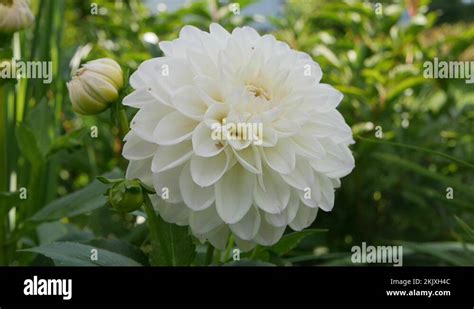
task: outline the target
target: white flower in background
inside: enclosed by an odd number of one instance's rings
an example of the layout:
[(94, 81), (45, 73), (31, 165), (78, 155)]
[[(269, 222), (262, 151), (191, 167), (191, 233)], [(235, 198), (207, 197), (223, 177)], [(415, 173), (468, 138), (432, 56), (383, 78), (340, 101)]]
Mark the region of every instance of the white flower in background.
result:
[(107, 58), (96, 59), (85, 64), (79, 69), (75, 73), (71, 81), (67, 83), (67, 86), (74, 111), (80, 114), (87, 115), (91, 115), (99, 113), (106, 109), (110, 104), (119, 98), (119, 92), (123, 85), (123, 74), (120, 65), (114, 60)]
[(28, 4), (25, 0), (0, 0), (0, 32), (9, 33), (18, 31), (28, 27), (32, 24), (34, 20), (34, 16), (31, 11)]
[[(307, 54), (290, 49), (287, 44), (278, 41), (271, 35), (261, 36), (250, 27), (237, 28), (230, 34), (219, 25), (212, 24), (208, 33), (189, 26), (183, 27), (177, 40), (159, 43), (165, 56), (145, 61), (131, 77), (130, 83), (136, 90), (124, 99), (123, 104), (139, 109), (131, 124), (132, 129), (125, 139), (123, 156), (130, 161), (126, 178), (138, 178), (156, 189), (158, 196), (151, 197), (164, 220), (181, 225), (189, 225), (193, 234), (202, 240), (208, 240), (218, 248), (224, 248), (230, 232), (234, 235), (237, 245), (244, 250), (250, 250), (256, 243), (267, 246), (277, 243), (288, 226), (297, 231), (307, 228), (315, 220), (318, 209), (330, 211), (334, 204), (334, 189), (340, 186), (340, 178), (350, 173), (354, 166), (354, 159), (348, 147), (353, 142), (351, 129), (336, 108), (343, 96), (331, 86), (319, 83), (322, 73), (319, 66)], [(261, 124), (263, 129), (259, 136), (260, 144), (251, 139), (233, 138), (217, 140), (213, 137), (214, 128), (220, 127), (229, 133), (228, 137), (239, 137), (242, 132), (229, 128), (228, 124)]]

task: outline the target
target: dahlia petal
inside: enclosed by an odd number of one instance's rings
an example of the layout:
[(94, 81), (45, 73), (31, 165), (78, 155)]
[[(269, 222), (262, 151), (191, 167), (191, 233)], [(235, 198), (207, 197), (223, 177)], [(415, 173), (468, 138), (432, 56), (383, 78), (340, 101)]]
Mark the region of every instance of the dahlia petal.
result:
[(222, 152), (225, 147), (225, 143), (221, 141), (213, 139), (213, 131), (202, 121), (195, 129), (192, 136), (192, 143), (195, 154), (202, 157), (212, 157), (217, 155)]
[(309, 163), (303, 158), (299, 157), (296, 161), (295, 168), (291, 173), (287, 174), (281, 174), (282, 179), (291, 186), (299, 190), (304, 190), (309, 187), (314, 181), (314, 174)]
[(353, 157), (351, 152), (347, 146), (334, 144), (332, 141), (322, 140), (322, 143), (326, 151), (326, 155), (322, 159), (310, 161), (311, 166), (317, 171), (326, 175), (332, 178), (340, 178), (345, 176), (349, 174), (353, 169), (355, 165), (354, 157)]
[(191, 137), (194, 129), (199, 123), (191, 119), (176, 111), (169, 114), (164, 117), (160, 120), (153, 133), (154, 138), (156, 142), (161, 145), (172, 145), (177, 144)]
[(141, 160), (134, 161), (136, 160), (130, 160), (126, 172), (126, 179), (138, 179), (148, 186), (153, 188), (153, 175), (151, 171), (151, 167), (152, 157), (147, 159)]
[(260, 214), (258, 210), (255, 206), (252, 206), (245, 216), (241, 220), (236, 223), (228, 225), (233, 233), (243, 240), (249, 240), (253, 239), (259, 230), (260, 223), (261, 219)]
[(270, 246), (275, 244), (282, 236), (285, 230), (285, 227), (276, 227), (270, 224), (265, 220), (261, 220), (261, 222), (259, 230), (257, 234), (254, 239), (258, 244), (265, 246)]
[(223, 223), (218, 215), (214, 206), (198, 211), (191, 211), (189, 218), (189, 223), (192, 230), (193, 234), (205, 234), (210, 232), (221, 225)]
[(228, 168), (230, 160), (230, 155), (226, 152), (222, 152), (215, 157), (209, 158), (197, 156), (193, 156), (191, 160), (190, 170), (191, 176), (194, 182), (198, 185), (202, 187), (207, 187), (212, 185), (216, 183), (224, 174)]
[(215, 199), (214, 192), (214, 188), (210, 187), (204, 188), (198, 185), (192, 180), (190, 168), (190, 163), (188, 163), (183, 169), (179, 178), (179, 183), (180, 191), (182, 195), (184, 203), (190, 208), (195, 211), (203, 210), (209, 208), (213, 204)]
[(173, 168), (182, 164), (191, 158), (193, 154), (191, 141), (187, 141), (176, 145), (168, 146), (157, 146), (157, 148), (153, 158), (151, 169), (153, 173), (159, 173)]
[(292, 229), (296, 231), (300, 231), (310, 226), (315, 219), (318, 211), (318, 208), (311, 208), (300, 204), (296, 215), (294, 219), (289, 225)]
[(243, 240), (235, 236), (234, 238), (237, 246), (242, 252), (248, 252), (255, 248), (256, 244), (254, 241), (249, 241)]
[(294, 136), (290, 138), (295, 148), (297, 154), (302, 155), (306, 157), (312, 158), (319, 159), (323, 158), (325, 154), (325, 150), (319, 141), (315, 137), (308, 135), (297, 135), (299, 136)]
[(261, 186), (255, 186), (253, 193), (254, 199), (259, 208), (266, 212), (274, 214), (281, 213), (286, 207), (290, 198), (290, 188), (287, 183), (284, 182), (280, 175), (272, 171), (268, 168), (264, 168), (263, 173), (263, 183), (265, 190), (262, 189)]
[(205, 102), (201, 99), (198, 92), (194, 86), (188, 85), (177, 90), (174, 95), (172, 101), (175, 108), (184, 115), (192, 119), (197, 120), (202, 120), (203, 117), (207, 110), (207, 106)]
[(220, 41), (221, 41), (224, 46), (225, 44), (230, 37), (230, 33), (226, 30), (220, 25), (216, 23), (212, 23), (210, 26), (210, 32), (211, 36), (215, 37)]
[(233, 151), (237, 159), (244, 168), (250, 172), (256, 174), (261, 174), (262, 172), (262, 167), (261, 158), (260, 154), (258, 150), (255, 146), (251, 146), (239, 151), (237, 151), (233, 149)]
[(134, 117), (131, 122), (130, 126), (132, 131), (133, 131), (139, 136), (143, 139), (151, 143), (155, 143), (155, 139), (153, 133), (156, 128), (158, 123), (161, 119), (172, 111), (172, 109), (166, 106), (159, 104), (151, 106), (148, 106), (139, 110)]
[(273, 147), (267, 147), (262, 149), (263, 156), (267, 164), (274, 170), (280, 173), (284, 174), (288, 174), (295, 169), (296, 159), (295, 151), (288, 140), (280, 139), (277, 144)]
[(213, 246), (219, 250), (225, 250), (227, 243), (229, 233), (229, 229), (227, 225), (223, 224), (212, 231), (208, 233), (203, 235), (211, 244)]
[(270, 224), (276, 227), (283, 227), (287, 225), (294, 220), (300, 203), (298, 195), (296, 192), (292, 191), (289, 199), (288, 204), (285, 208), (281, 213), (274, 214), (265, 212), (265, 220)]
[(318, 207), (325, 211), (331, 211), (334, 205), (335, 196), (334, 191), (334, 187), (330, 179), (324, 175), (320, 174), (321, 173), (316, 173), (316, 177), (318, 178), (321, 190), (321, 199)]
[(237, 163), (233, 168), (226, 172), (224, 176), (217, 182), (215, 186), (216, 204), (217, 212), (224, 222), (231, 224), (236, 223), (242, 219), (249, 210), (252, 204), (253, 200), (251, 192), (254, 189), (256, 180), (255, 175), (247, 171)]
[(171, 204), (159, 198), (155, 195), (150, 195), (150, 199), (153, 205), (158, 211), (160, 216), (167, 222), (176, 224), (182, 226), (184, 226), (188, 224), (190, 212), (184, 203)]
[(179, 187), (179, 177), (181, 173), (183, 166), (179, 166), (172, 169), (159, 173), (153, 173), (153, 183), (156, 193), (165, 200), (170, 203), (175, 203), (182, 202), (183, 200)]
[(131, 131), (125, 136), (124, 140), (126, 140), (122, 151), (122, 155), (129, 160), (140, 160), (152, 157), (158, 146), (155, 144), (150, 143), (142, 139), (132, 131)]
[(211, 78), (210, 76), (199, 75), (194, 78), (194, 82), (197, 88), (197, 91), (201, 99), (209, 106), (216, 104), (220, 104), (222, 100), (222, 96), (220, 91), (219, 86), (215, 79)]

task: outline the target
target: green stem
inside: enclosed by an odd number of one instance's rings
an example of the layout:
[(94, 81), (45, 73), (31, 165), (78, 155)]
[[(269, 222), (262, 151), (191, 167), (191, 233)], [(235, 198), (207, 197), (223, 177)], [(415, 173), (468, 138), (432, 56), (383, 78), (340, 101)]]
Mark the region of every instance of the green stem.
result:
[(209, 243), (208, 242), (207, 252), (206, 250), (205, 264), (206, 266), (212, 264), (213, 260), (214, 252), (214, 247)]
[[(8, 124), (6, 117), (6, 110), (7, 106), (6, 104), (4, 86), (0, 86), (0, 121), (1, 125), (0, 130), (0, 191), (5, 192), (9, 191), (7, 179), (8, 179), (7, 152), (6, 131)], [(0, 265), (6, 265), (6, 254), (5, 249), (6, 237), (6, 221), (8, 217), (7, 215), (3, 216), (4, 209), (0, 209), (1, 216), (0, 217)], [(1, 207), (5, 207), (7, 205), (0, 205)]]
[(474, 168), (474, 164), (472, 164), (468, 162), (447, 154), (429, 149), (417, 146), (406, 144), (395, 142), (388, 141), (384, 140), (378, 140), (370, 138), (367, 138), (359, 136), (355, 136), (355, 138), (360, 139), (360, 140), (373, 143), (386, 144), (399, 147), (416, 150), (440, 156), (456, 162), (467, 166), (471, 168)]
[(162, 254), (166, 257), (169, 257), (169, 253), (168, 255), (167, 252), (158, 252), (161, 250), (166, 250), (167, 246), (166, 245), (166, 240), (162, 238), (162, 235), (157, 231), (159, 231), (158, 227), (159, 223), (158, 218), (152, 204), (148, 194), (144, 193), (144, 209), (147, 216), (147, 224), (148, 224), (151, 241), (152, 248), (151, 261), (151, 266), (160, 265), (157, 255)]
[(222, 262), (224, 263), (230, 259), (232, 255), (232, 252), (234, 244), (234, 238), (232, 234), (229, 238), (228, 246), (227, 247), (224, 253), (223, 260)]
[(116, 102), (116, 108), (117, 116), (120, 126), (122, 132), (124, 136), (128, 133), (130, 129), (129, 126), (128, 118), (124, 107), (122, 106), (120, 102)]

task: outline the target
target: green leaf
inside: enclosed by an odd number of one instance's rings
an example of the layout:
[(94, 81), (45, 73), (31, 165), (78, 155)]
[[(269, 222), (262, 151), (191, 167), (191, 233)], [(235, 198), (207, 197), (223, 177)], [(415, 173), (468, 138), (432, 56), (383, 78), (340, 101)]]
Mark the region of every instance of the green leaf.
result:
[(42, 101), (37, 104), (34, 108), (29, 111), (25, 120), (26, 125), (30, 128), (37, 142), (38, 147), (43, 157), (46, 157), (50, 149), (53, 132), (52, 124), (56, 123), (55, 122), (54, 114), (49, 106), (47, 101), (43, 99)]
[(20, 124), (16, 129), (16, 137), (19, 148), (21, 152), (32, 165), (37, 166), (44, 164), (44, 157), (40, 149), (34, 134), (30, 128), (24, 124)]
[(223, 266), (242, 267), (266, 267), (277, 266), (274, 264), (262, 261), (257, 260), (243, 259), (242, 260), (229, 262), (223, 265)]
[(414, 77), (410, 77), (405, 79), (396, 85), (390, 90), (388, 92), (386, 100), (389, 102), (394, 99), (396, 98), (403, 93), (406, 89), (415, 87), (422, 84), (426, 83), (426, 79), (422, 76), (416, 76)]
[(108, 251), (116, 253), (129, 258), (133, 260), (138, 262), (143, 265), (147, 265), (148, 261), (147, 256), (137, 247), (125, 241), (117, 239), (94, 239), (83, 243), (94, 247), (104, 249)]
[(297, 247), (300, 242), (305, 238), (311, 235), (314, 235), (318, 233), (326, 232), (328, 230), (320, 229), (307, 229), (300, 232), (293, 232), (283, 236), (281, 240), (276, 244), (269, 248), (272, 251), (278, 255), (281, 256), (287, 253)]
[(398, 156), (392, 154), (386, 153), (382, 153), (378, 152), (373, 154), (376, 159), (381, 160), (395, 166), (405, 169), (410, 170), (422, 176), (430, 178), (440, 182), (446, 185), (454, 188), (470, 196), (474, 196), (474, 191), (473, 193), (472, 188), (453, 178), (448, 177), (432, 171), (412, 161), (404, 159)]
[(457, 221), (460, 226), (464, 231), (469, 238), (472, 240), (470, 241), (474, 241), (474, 229), (473, 229), (465, 222), (457, 216), (455, 216), (456, 221)]
[(415, 253), (428, 255), (438, 259), (450, 265), (457, 266), (470, 266), (474, 265), (474, 245), (470, 244), (464, 244), (453, 242), (443, 242), (423, 243), (407, 242), (403, 241), (400, 242), (404, 249), (404, 255)]
[[(80, 190), (56, 200), (50, 203), (36, 213), (30, 220), (37, 221), (41, 221), (56, 220), (65, 217), (71, 217), (91, 211), (103, 206), (106, 204), (106, 198), (103, 193), (108, 189), (108, 185), (103, 184), (97, 180), (94, 180), (91, 184)], [(117, 168), (104, 176), (108, 177), (120, 177), (123, 175)]]
[(144, 209), (146, 213), (147, 223), (148, 227), (149, 227), (152, 250), (150, 256), (152, 265), (161, 266), (186, 266), (191, 264), (196, 255), (195, 245), (187, 227), (183, 227), (165, 222), (156, 212), (148, 195), (144, 193)]
[(171, 224), (166, 222), (158, 216), (157, 218), (158, 224), (158, 233), (160, 236), (161, 241), (158, 243), (157, 254), (155, 261), (157, 265), (166, 266), (186, 266), (191, 264), (194, 259), (196, 254), (195, 245), (187, 227)]
[[(127, 257), (107, 250), (79, 243), (69, 242), (57, 242), (49, 244), (19, 251), (35, 252), (51, 258), (57, 266), (142, 266), (137, 262)], [(97, 249), (97, 260), (91, 258), (93, 255), (93, 249)]]

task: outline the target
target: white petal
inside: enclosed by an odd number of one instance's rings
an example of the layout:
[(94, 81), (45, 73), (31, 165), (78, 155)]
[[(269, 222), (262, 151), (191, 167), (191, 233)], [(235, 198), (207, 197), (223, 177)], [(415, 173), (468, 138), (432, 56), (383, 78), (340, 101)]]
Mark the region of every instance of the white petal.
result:
[(148, 88), (142, 88), (134, 91), (128, 95), (124, 98), (122, 104), (128, 106), (136, 108), (141, 108), (147, 105), (149, 105), (156, 104), (158, 101), (150, 92)]
[(183, 166), (179, 166), (172, 169), (159, 173), (153, 174), (153, 181), (155, 190), (157, 194), (168, 202), (173, 203), (183, 202), (179, 187), (179, 177), (181, 173)]
[(157, 145), (148, 142), (142, 139), (131, 130), (124, 139), (126, 140), (122, 151), (122, 155), (128, 160), (139, 160), (148, 158), (152, 156), (157, 149)]
[(278, 242), (281, 238), (285, 230), (285, 226), (281, 227), (277, 227), (273, 226), (266, 221), (267, 220), (261, 220), (260, 228), (258, 234), (256, 235), (254, 240), (259, 244), (265, 246), (269, 246), (273, 245)]
[(223, 223), (218, 215), (214, 206), (212, 207), (208, 207), (207, 209), (199, 211), (194, 211), (190, 213), (189, 223), (192, 230), (193, 234), (205, 234), (210, 232), (215, 229)]
[(171, 204), (159, 198), (155, 195), (149, 195), (154, 207), (158, 210), (159, 214), (163, 219), (165, 221), (171, 223), (177, 224), (181, 226), (188, 225), (188, 223), (190, 212), (184, 203)]
[(255, 175), (247, 171), (238, 164), (236, 164), (233, 168), (226, 172), (226, 174), (215, 184), (216, 204), (217, 212), (224, 222), (231, 224), (235, 223), (241, 220), (249, 210), (252, 204), (253, 200), (252, 194), (256, 181)]
[(326, 151), (326, 155), (322, 159), (310, 161), (312, 167), (317, 171), (321, 173), (325, 174), (329, 177), (334, 178), (339, 178), (343, 177), (347, 175), (352, 171), (355, 166), (355, 162), (351, 152), (347, 146), (343, 145), (337, 145), (333, 142), (326, 139), (321, 141)]
[(265, 190), (259, 185), (255, 186), (254, 192), (253, 196), (255, 201), (259, 208), (267, 212), (275, 214), (280, 213), (284, 210), (287, 205), (290, 198), (290, 188), (288, 184), (276, 173), (272, 171), (268, 168), (264, 168), (263, 175), (263, 183)]
[(245, 216), (238, 222), (234, 224), (230, 224), (229, 227), (233, 233), (243, 240), (250, 240), (254, 238), (257, 233), (259, 229), (261, 218), (258, 209), (254, 206), (252, 206)]
[(219, 40), (223, 42), (223, 46), (226, 43), (230, 36), (229, 32), (226, 30), (220, 25), (216, 23), (212, 23), (210, 26), (210, 32), (211, 36), (218, 38)]
[(193, 156), (191, 160), (191, 175), (194, 182), (200, 186), (205, 187), (211, 186), (217, 182), (223, 176), (227, 169), (229, 165), (230, 159), (229, 155), (225, 151), (211, 158), (202, 157), (198, 156)]
[(171, 145), (176, 144), (191, 137), (194, 129), (197, 126), (198, 122), (185, 116), (179, 112), (176, 111), (169, 114), (162, 118), (156, 127), (153, 133), (156, 143), (163, 145)]
[(179, 88), (174, 94), (172, 99), (174, 107), (183, 114), (193, 119), (198, 120), (202, 119), (207, 110), (207, 106), (205, 102), (201, 99), (198, 92), (194, 86), (189, 85)]
[(238, 160), (242, 166), (250, 172), (256, 174), (261, 174), (262, 172), (262, 167), (261, 156), (258, 150), (255, 146), (251, 146), (246, 148), (239, 151), (234, 150), (233, 148), (233, 152)]
[(207, 208), (213, 204), (215, 199), (214, 194), (214, 188), (210, 187), (204, 188), (197, 185), (192, 179), (190, 169), (190, 163), (188, 163), (183, 169), (180, 176), (179, 181), (180, 190), (183, 200), (188, 207), (195, 211), (203, 210)]
[(332, 182), (328, 177), (319, 173), (314, 174), (318, 178), (321, 190), (321, 197), (319, 205), (320, 208), (325, 211), (331, 211), (334, 205), (335, 196), (333, 183)]
[(315, 137), (308, 135), (298, 135), (290, 138), (294, 146), (297, 153), (306, 157), (312, 158), (319, 159), (323, 158), (325, 154), (325, 150), (319, 141)]
[(282, 213), (276, 214), (272, 214), (265, 211), (265, 220), (272, 225), (276, 227), (282, 227), (287, 225), (294, 220), (300, 203), (299, 198), (297, 192), (292, 191), (289, 201), (287, 206)]
[(255, 248), (256, 244), (256, 242), (243, 240), (235, 236), (234, 238), (237, 246), (242, 252), (248, 252)]
[(226, 247), (229, 234), (229, 229), (227, 225), (223, 224), (209, 233), (203, 235), (216, 249), (221, 250), (225, 250)]
[(212, 135), (213, 131), (202, 121), (195, 129), (192, 136), (192, 142), (194, 151), (196, 155), (203, 157), (212, 157), (220, 153), (224, 148), (222, 142), (217, 140), (213, 139)]
[(280, 173), (285, 174), (289, 174), (294, 170), (296, 162), (295, 150), (291, 146), (291, 144), (288, 140), (280, 139), (274, 147), (262, 148), (265, 160), (270, 167), (274, 170)]
[(157, 126), (160, 120), (172, 111), (172, 108), (159, 104), (148, 106), (143, 108), (138, 111), (130, 123), (131, 129), (133, 131), (139, 136), (143, 139), (151, 143), (155, 143), (153, 133)]
[(179, 144), (170, 146), (158, 146), (154, 155), (151, 168), (154, 173), (159, 173), (173, 168), (182, 164), (191, 158), (193, 153), (191, 141), (186, 141)]
[(289, 224), (292, 229), (296, 231), (300, 231), (310, 226), (315, 219), (317, 214), (318, 208), (313, 208), (307, 207), (303, 205), (300, 205), (297, 212), (295, 219)]
[(131, 160), (127, 168), (126, 175), (126, 179), (139, 179), (146, 185), (153, 188), (153, 176), (151, 170), (151, 164), (152, 158), (147, 158), (149, 159), (135, 161)]
[(314, 182), (314, 173), (310, 165), (305, 158), (298, 157), (296, 161), (295, 169), (291, 173), (287, 174), (281, 174), (281, 176), (285, 181), (287, 183), (293, 187), (300, 190), (304, 190), (311, 187)]

